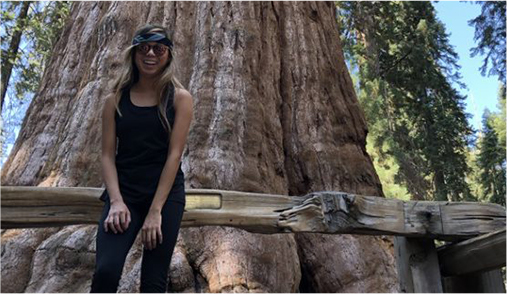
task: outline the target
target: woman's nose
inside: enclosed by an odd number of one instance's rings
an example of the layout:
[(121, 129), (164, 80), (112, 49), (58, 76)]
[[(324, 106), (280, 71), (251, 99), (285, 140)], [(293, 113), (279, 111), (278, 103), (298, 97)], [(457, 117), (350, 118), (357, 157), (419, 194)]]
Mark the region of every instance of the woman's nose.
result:
[(147, 51), (146, 55), (150, 55), (150, 52), (152, 56), (156, 56), (156, 55), (153, 50), (154, 50), (153, 47), (150, 47), (148, 53)]

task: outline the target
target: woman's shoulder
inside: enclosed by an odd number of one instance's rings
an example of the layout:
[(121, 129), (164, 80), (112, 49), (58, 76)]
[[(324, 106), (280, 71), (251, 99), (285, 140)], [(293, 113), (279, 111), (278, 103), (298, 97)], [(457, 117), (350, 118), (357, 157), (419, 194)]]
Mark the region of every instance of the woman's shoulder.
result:
[(106, 103), (108, 103), (114, 105), (116, 104), (116, 100), (118, 100), (118, 103), (123, 102), (124, 99), (122, 98), (125, 96), (129, 93), (130, 89), (124, 89), (120, 90), (119, 94), (112, 92), (106, 96)]
[(111, 113), (114, 112), (115, 106), (115, 96), (111, 94), (106, 97), (104, 104), (104, 111), (111, 112)]
[(192, 100), (193, 100), (192, 96), (186, 89), (180, 88), (175, 88), (174, 101), (174, 107), (177, 109), (179, 106), (184, 105), (192, 104)]
[(190, 93), (185, 89), (184, 88), (180, 88), (176, 87), (175, 90), (175, 99), (191, 99), (192, 97)]

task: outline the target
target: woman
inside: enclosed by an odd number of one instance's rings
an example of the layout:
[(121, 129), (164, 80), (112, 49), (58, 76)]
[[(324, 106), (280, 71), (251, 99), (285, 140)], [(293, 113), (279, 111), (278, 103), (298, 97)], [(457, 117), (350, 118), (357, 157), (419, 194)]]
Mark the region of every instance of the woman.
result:
[(166, 292), (167, 276), (185, 205), (184, 175), (181, 169), (181, 157), (186, 141), (192, 118), (193, 98), (182, 86), (173, 75), (172, 65), (173, 57), (173, 46), (164, 27), (153, 25), (146, 25), (135, 32), (132, 44), (126, 49), (124, 67), (114, 87), (113, 95), (107, 98), (103, 108), (102, 165), (106, 188), (100, 199), (105, 202), (97, 232), (96, 247), (96, 265), (90, 292), (116, 292), (122, 272), (126, 257), (140, 230), (142, 235), (143, 249), (140, 292)]

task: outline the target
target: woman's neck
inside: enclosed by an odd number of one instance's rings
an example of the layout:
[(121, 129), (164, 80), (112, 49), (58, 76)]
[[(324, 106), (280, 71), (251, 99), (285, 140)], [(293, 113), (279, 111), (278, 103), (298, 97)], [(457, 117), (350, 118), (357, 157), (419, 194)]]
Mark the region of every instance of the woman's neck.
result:
[(156, 91), (157, 87), (156, 81), (157, 79), (156, 77), (152, 77), (140, 76), (138, 81), (134, 86), (136, 92), (152, 92)]

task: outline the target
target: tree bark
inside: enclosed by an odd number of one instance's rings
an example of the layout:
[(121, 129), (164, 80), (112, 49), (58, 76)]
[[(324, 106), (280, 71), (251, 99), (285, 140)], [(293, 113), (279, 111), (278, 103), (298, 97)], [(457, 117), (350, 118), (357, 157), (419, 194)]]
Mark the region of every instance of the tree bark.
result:
[[(175, 63), (178, 77), (194, 97), (194, 119), (182, 159), (187, 188), (207, 188), (287, 195), (291, 196), (326, 190), (378, 196), (383, 196), (380, 182), (365, 148), (367, 129), (364, 116), (356, 98), (340, 45), (334, 4), (330, 2), (75, 2), (72, 7), (71, 16), (56, 47), (38, 94), (30, 106), (18, 139), (2, 171), (2, 184), (7, 185), (80, 187), (103, 187), (100, 162), (101, 111), (105, 96), (111, 91), (111, 81), (121, 61), (118, 50), (127, 47), (135, 29), (145, 23), (160, 23), (170, 29), (175, 47)], [(397, 292), (391, 238), (347, 235), (330, 235), (309, 233), (264, 235), (224, 226), (208, 226), (196, 228), (182, 228), (171, 264), (169, 287), (174, 291), (205, 292)], [(2, 252), (2, 276), (31, 275), (29, 281), (21, 286), (2, 282), (4, 291), (89, 291), (93, 269), (95, 225), (67, 226), (35, 246), (35, 252), (24, 257), (33, 260), (33, 268), (14, 268), (18, 255), (14, 252)], [(140, 240), (139, 235), (126, 261), (119, 292), (139, 291)], [(83, 267), (59, 266), (63, 253), (71, 262), (82, 262)], [(2, 238), (2, 248), (15, 242), (20, 239)]]

